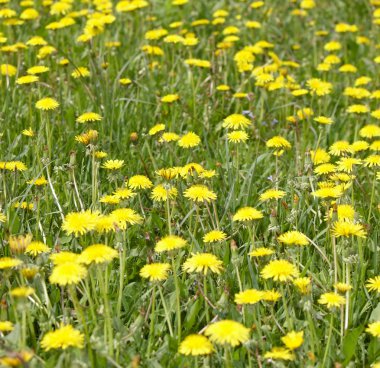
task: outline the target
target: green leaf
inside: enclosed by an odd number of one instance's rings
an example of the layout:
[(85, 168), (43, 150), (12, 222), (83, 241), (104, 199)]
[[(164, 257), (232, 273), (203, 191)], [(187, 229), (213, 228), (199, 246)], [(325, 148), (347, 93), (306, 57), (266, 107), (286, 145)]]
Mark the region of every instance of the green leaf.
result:
[(369, 320), (370, 324), (371, 322), (375, 322), (380, 320), (380, 304), (379, 302), (375, 309), (374, 308), (370, 316)]
[(202, 301), (199, 297), (193, 305), (192, 305), (187, 314), (186, 317), (184, 326), (185, 326), (186, 331), (189, 331), (193, 326), (197, 320), (198, 319), (198, 315), (202, 305)]
[(363, 331), (364, 327), (365, 326), (361, 325), (349, 331), (344, 338), (343, 343), (343, 353), (345, 358), (344, 365), (346, 365), (351, 359), (354, 355), (356, 350), (358, 340), (360, 336)]

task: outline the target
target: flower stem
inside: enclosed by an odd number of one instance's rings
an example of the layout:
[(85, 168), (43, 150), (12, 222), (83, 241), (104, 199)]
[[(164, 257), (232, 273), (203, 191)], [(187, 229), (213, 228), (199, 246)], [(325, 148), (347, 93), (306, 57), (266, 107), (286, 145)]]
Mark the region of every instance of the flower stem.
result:
[(168, 325), (170, 336), (172, 337), (174, 336), (173, 331), (173, 330), (170, 319), (170, 315), (164, 298), (161, 285), (159, 285), (158, 288), (161, 299), (163, 306), (165, 314), (165, 317)]
[(323, 362), (321, 366), (324, 367), (326, 366), (326, 362), (329, 351), (330, 344), (332, 335), (333, 325), (334, 314), (332, 313), (331, 312), (330, 322), (330, 326), (328, 336), (328, 338), (326, 346), (324, 355)]

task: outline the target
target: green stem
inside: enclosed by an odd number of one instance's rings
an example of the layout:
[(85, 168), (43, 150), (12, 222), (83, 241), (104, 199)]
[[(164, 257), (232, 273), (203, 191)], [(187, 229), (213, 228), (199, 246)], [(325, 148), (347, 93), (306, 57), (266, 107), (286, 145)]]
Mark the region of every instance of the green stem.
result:
[(175, 262), (174, 257), (172, 257), (172, 266), (174, 279), (176, 295), (176, 299), (177, 327), (177, 337), (178, 341), (181, 341), (181, 316), (180, 297), (180, 290), (178, 280), (177, 270)]
[(152, 304), (150, 322), (150, 326), (149, 339), (148, 346), (147, 355), (149, 358), (151, 353), (154, 338), (154, 334), (155, 316), (155, 296), (156, 288), (154, 285), (153, 289), (152, 298)]
[(321, 366), (324, 367), (326, 366), (327, 357), (329, 352), (330, 344), (332, 335), (333, 327), (333, 323), (334, 315), (331, 311), (330, 326), (328, 336), (328, 338), (325, 350), (323, 361)]
[(171, 324), (169, 311), (166, 304), (163, 294), (162, 290), (162, 286), (160, 284), (158, 287), (160, 295), (164, 310), (165, 314), (165, 317), (168, 325), (170, 336), (172, 337), (174, 336), (173, 331), (172, 325)]

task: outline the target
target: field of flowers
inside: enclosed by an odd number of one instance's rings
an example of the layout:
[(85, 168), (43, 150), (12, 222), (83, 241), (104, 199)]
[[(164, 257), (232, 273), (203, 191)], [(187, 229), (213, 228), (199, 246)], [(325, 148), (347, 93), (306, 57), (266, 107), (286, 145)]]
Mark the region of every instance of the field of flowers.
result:
[(70, 0), (0, 0), (0, 367), (44, 367), (48, 368), (123, 367), (380, 367), (380, 260), (379, 249), (380, 190), (380, 0)]

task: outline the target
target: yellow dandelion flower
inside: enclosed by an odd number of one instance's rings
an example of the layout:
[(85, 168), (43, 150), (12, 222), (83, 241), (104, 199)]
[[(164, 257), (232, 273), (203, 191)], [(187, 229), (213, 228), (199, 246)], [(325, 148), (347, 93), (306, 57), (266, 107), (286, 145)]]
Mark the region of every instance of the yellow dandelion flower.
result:
[(82, 123), (99, 121), (102, 119), (101, 115), (98, 114), (93, 112), (87, 112), (82, 114), (75, 120), (79, 123)]
[(28, 254), (29, 254), (35, 257), (40, 254), (50, 252), (50, 248), (45, 244), (43, 242), (37, 241), (32, 241), (26, 248), (25, 253)]
[(224, 231), (216, 230), (212, 230), (204, 235), (203, 240), (206, 243), (211, 243), (224, 241), (227, 237), (226, 233), (222, 232)]
[(35, 293), (35, 289), (31, 288), (33, 287), (21, 286), (23, 287), (18, 287), (11, 290), (10, 293), (13, 297), (20, 298), (26, 298), (31, 295)]
[(62, 228), (68, 235), (73, 234), (76, 236), (82, 235), (95, 229), (97, 219), (98, 215), (97, 213), (93, 213), (88, 210), (81, 212), (71, 212), (65, 216), (62, 226)]
[(151, 281), (163, 281), (167, 279), (168, 277), (168, 271), (171, 269), (170, 264), (166, 263), (152, 263), (150, 264), (144, 265), (140, 271), (140, 275), (141, 277), (149, 279)]
[(190, 148), (195, 147), (199, 145), (201, 141), (199, 136), (196, 134), (192, 132), (189, 132), (181, 137), (178, 141), (178, 145), (183, 148)]
[(155, 135), (160, 132), (165, 130), (165, 124), (158, 124), (154, 125), (149, 131), (148, 134), (151, 136)]
[(8, 321), (0, 321), (0, 332), (11, 332), (14, 328), (14, 326), (12, 322)]
[(238, 322), (231, 320), (222, 320), (211, 324), (207, 327), (205, 331), (205, 335), (209, 337), (212, 342), (223, 345), (229, 345), (233, 347), (237, 346), (249, 340), (250, 330)]
[(311, 279), (308, 277), (300, 277), (302, 278), (297, 278), (293, 280), (293, 283), (296, 287), (302, 294), (306, 294), (310, 291)]
[(23, 84), (29, 84), (37, 82), (39, 79), (39, 77), (34, 75), (27, 75), (25, 76), (20, 77), (16, 80), (16, 84), (22, 85)]
[(322, 304), (327, 306), (327, 308), (331, 309), (335, 307), (338, 307), (345, 304), (346, 302), (345, 298), (342, 296), (336, 293), (332, 292), (330, 292), (322, 294), (318, 301), (319, 304)]
[(86, 77), (90, 76), (90, 71), (85, 67), (78, 67), (72, 72), (71, 76), (75, 79), (81, 78), (82, 77)]
[(370, 333), (372, 336), (376, 337), (380, 337), (380, 321), (378, 321), (369, 324), (367, 330), (366, 328), (366, 332)]
[(364, 138), (370, 138), (368, 139), (375, 137), (380, 137), (380, 126), (378, 126), (374, 124), (368, 124), (359, 130), (359, 135)]
[(155, 201), (160, 202), (164, 202), (168, 200), (168, 199), (172, 199), (176, 198), (178, 194), (178, 190), (176, 188), (172, 187), (165, 187), (164, 185), (160, 184), (153, 188), (151, 195), (151, 198)]
[(332, 234), (336, 237), (343, 237), (356, 236), (364, 238), (366, 237), (366, 232), (362, 224), (353, 223), (352, 221), (346, 221), (338, 220), (340, 221), (334, 222), (332, 229)]
[(87, 276), (87, 269), (83, 266), (78, 263), (72, 262), (67, 262), (58, 265), (54, 267), (51, 274), (49, 278), (50, 283), (55, 284), (62, 286), (77, 284)]
[(102, 166), (102, 168), (109, 170), (117, 170), (124, 166), (124, 160), (107, 160)]
[(205, 336), (197, 334), (193, 334), (187, 336), (181, 343), (178, 350), (179, 353), (185, 355), (190, 355), (194, 356), (205, 355), (211, 354), (214, 350), (212, 343)]
[(83, 348), (84, 344), (84, 335), (79, 331), (74, 329), (73, 326), (69, 325), (63, 326), (63, 325), (54, 331), (49, 332), (44, 335), (41, 342), (41, 347), (46, 351), (53, 349), (62, 349), (64, 350), (70, 347)]
[(247, 290), (240, 292), (236, 294), (234, 299), (235, 303), (240, 304), (250, 304), (252, 305), (257, 303), (261, 301), (263, 296), (263, 292), (259, 290), (253, 289), (247, 289)]
[(237, 130), (248, 127), (250, 124), (251, 126), (251, 121), (243, 115), (241, 114), (233, 114), (228, 116), (224, 119), (223, 126), (223, 127), (235, 130)]
[(252, 257), (253, 257), (257, 258), (266, 256), (271, 255), (275, 253), (274, 250), (273, 250), (269, 248), (261, 247), (255, 249), (249, 253), (248, 254)]
[(249, 138), (248, 134), (243, 130), (236, 130), (227, 134), (227, 138), (229, 142), (235, 143), (239, 143), (247, 141)]
[(62, 252), (51, 254), (49, 258), (53, 263), (56, 266), (61, 265), (67, 263), (73, 263), (77, 262), (79, 255), (72, 252), (66, 251), (62, 251)]
[(290, 149), (291, 147), (291, 145), (289, 141), (288, 141), (284, 138), (280, 136), (274, 136), (266, 142), (266, 146), (269, 148), (281, 148)]
[(193, 185), (184, 191), (184, 197), (189, 199), (195, 202), (209, 202), (213, 200), (216, 200), (217, 196), (214, 192), (204, 185)]
[(170, 94), (163, 96), (160, 100), (161, 102), (166, 103), (172, 103), (178, 100), (179, 100), (180, 96), (177, 94)]
[(368, 279), (366, 283), (366, 288), (370, 291), (375, 291), (379, 293), (380, 293), (380, 276), (375, 276), (375, 277)]
[(303, 337), (305, 332), (301, 331), (299, 332), (295, 331), (291, 331), (281, 338), (281, 340), (284, 344), (289, 350), (294, 350), (298, 348), (302, 345), (304, 341)]
[(55, 99), (51, 98), (47, 97), (49, 98), (43, 98), (37, 101), (37, 102), (35, 105), (37, 109), (45, 111), (54, 110), (59, 107), (59, 104)]
[(192, 254), (191, 258), (190, 256), (183, 265), (183, 270), (189, 273), (194, 272), (202, 273), (205, 275), (210, 271), (214, 273), (220, 274), (223, 268), (223, 262), (214, 255), (209, 253), (196, 253), (198, 254)]
[(182, 248), (186, 246), (187, 244), (186, 240), (178, 236), (174, 235), (169, 235), (159, 240), (161, 241), (158, 241), (155, 247), (155, 251), (158, 253), (169, 251)]
[(278, 360), (282, 360), (291, 361), (295, 359), (294, 355), (289, 349), (281, 347), (273, 347), (272, 349), (264, 354), (264, 359)]
[(334, 122), (332, 118), (323, 116), (317, 116), (319, 117), (315, 117), (313, 120), (320, 124), (325, 125), (330, 125)]
[(268, 189), (260, 195), (260, 200), (263, 201), (267, 201), (273, 199), (279, 199), (283, 198), (286, 194), (286, 192), (281, 190), (273, 189)]
[(103, 244), (95, 244), (91, 245), (84, 249), (77, 259), (77, 263), (82, 263), (88, 265), (92, 263), (98, 264), (111, 262), (113, 259), (118, 257), (118, 252), (114, 249), (110, 247)]
[(261, 272), (261, 276), (265, 279), (269, 279), (271, 278), (277, 281), (285, 282), (286, 281), (291, 280), (296, 277), (298, 277), (299, 272), (295, 266), (289, 262), (285, 260), (273, 260), (265, 266)]
[(352, 289), (352, 286), (346, 283), (339, 282), (335, 284), (334, 283), (334, 287), (338, 290), (338, 292), (344, 293)]
[(283, 243), (287, 245), (297, 245), (304, 246), (309, 244), (309, 241), (306, 235), (298, 231), (289, 231), (283, 234), (282, 234), (277, 238), (279, 242)]
[(243, 207), (238, 210), (234, 215), (232, 219), (235, 223), (235, 221), (240, 222), (256, 220), (263, 218), (263, 216), (262, 212), (252, 207)]

